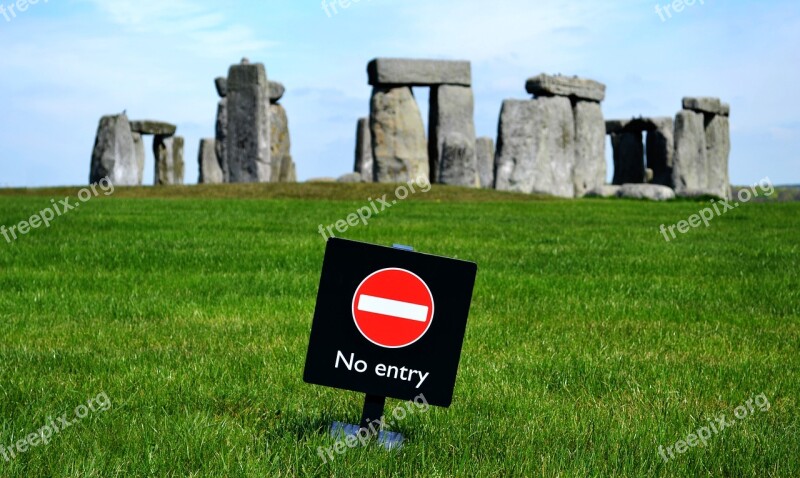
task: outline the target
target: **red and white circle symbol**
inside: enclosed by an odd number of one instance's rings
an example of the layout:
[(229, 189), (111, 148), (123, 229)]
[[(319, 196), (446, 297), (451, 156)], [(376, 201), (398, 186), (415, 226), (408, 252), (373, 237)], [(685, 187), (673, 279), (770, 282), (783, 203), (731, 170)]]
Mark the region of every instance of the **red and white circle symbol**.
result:
[(357, 328), (365, 338), (376, 345), (387, 348), (400, 348), (413, 344), (425, 334), (431, 325), (434, 312), (434, 304), (432, 295), (426, 283), (415, 274), (405, 269), (387, 268), (375, 272), (366, 277), (356, 289), (352, 304), (352, 313)]

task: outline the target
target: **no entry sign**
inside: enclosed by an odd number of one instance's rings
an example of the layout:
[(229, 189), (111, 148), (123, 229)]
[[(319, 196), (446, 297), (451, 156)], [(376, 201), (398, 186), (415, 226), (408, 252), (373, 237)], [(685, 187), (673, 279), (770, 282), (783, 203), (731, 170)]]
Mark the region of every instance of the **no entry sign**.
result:
[(366, 339), (378, 346), (389, 348), (405, 347), (415, 342), (423, 336), (430, 326), (434, 310), (433, 297), (426, 283), (414, 273), (407, 270), (395, 268), (386, 268), (371, 274), (359, 285), (353, 297), (353, 316), (358, 329)]
[(475, 263), (335, 238), (331, 238), (327, 244), (304, 372), (304, 380), (309, 383), (362, 392), (371, 395), (409, 400), (423, 393), (429, 404), (447, 407), (451, 403), (477, 268)]

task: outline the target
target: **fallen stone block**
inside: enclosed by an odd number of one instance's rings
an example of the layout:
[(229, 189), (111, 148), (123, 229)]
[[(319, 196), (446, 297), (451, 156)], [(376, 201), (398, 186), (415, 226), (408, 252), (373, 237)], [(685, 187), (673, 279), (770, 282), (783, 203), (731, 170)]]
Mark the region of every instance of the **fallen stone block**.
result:
[(618, 185), (602, 185), (594, 188), (588, 191), (585, 195), (585, 197), (592, 197), (613, 198), (618, 197), (622, 186)]
[(646, 199), (656, 201), (664, 201), (676, 198), (675, 193), (671, 188), (665, 186), (652, 184), (623, 184), (620, 189), (619, 193), (619, 197), (633, 199)]

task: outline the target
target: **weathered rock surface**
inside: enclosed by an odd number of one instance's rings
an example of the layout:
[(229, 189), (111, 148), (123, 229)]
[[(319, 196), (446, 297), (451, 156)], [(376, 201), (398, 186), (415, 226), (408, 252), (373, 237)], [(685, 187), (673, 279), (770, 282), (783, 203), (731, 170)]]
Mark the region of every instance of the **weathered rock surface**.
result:
[(585, 197), (600, 197), (607, 198), (618, 197), (622, 186), (618, 185), (602, 185), (594, 188), (589, 191), (585, 194)]
[(430, 177), (432, 182), (443, 184), (470, 187), (479, 187), (475, 146), (474, 109), (474, 99), (471, 87), (452, 85), (443, 85), (431, 89), (430, 129), (428, 140), (428, 153), (430, 160)]
[(657, 201), (663, 201), (670, 200), (675, 198), (675, 192), (670, 188), (665, 186), (653, 184), (623, 184), (620, 189), (618, 197), (634, 199), (647, 199)]
[(218, 104), (215, 128), (215, 145), (216, 155), (222, 171), (223, 178), (223, 182), (228, 182), (229, 174), (229, 170), (227, 162), (227, 156), (226, 149), (228, 121), (227, 114), (227, 98), (222, 98)]
[(207, 138), (201, 139), (198, 156), (198, 163), (199, 176), (198, 183), (203, 184), (218, 184), (224, 182), (223, 173), (216, 154), (216, 140)]
[(149, 120), (130, 121), (131, 131), (136, 133), (145, 134), (167, 136), (171, 136), (175, 134), (177, 126), (169, 123)]
[(283, 157), (280, 171), (280, 175), (279, 182), (286, 183), (292, 183), (297, 182), (296, 166), (292, 159), (291, 154)]
[(281, 172), (287, 168), (292, 169), (291, 164), (292, 160), (290, 151), (291, 147), (288, 119), (286, 111), (281, 104), (272, 104), (269, 106), (270, 118), (270, 131), (272, 172), (271, 173), (272, 182), (282, 182), (281, 178), (287, 179), (289, 171)]
[(227, 77), (217, 77), (215, 80), (215, 86), (219, 96), (223, 98), (227, 96)]
[(731, 189), (729, 175), (729, 157), (731, 148), (729, 118), (721, 115), (715, 115), (707, 120), (705, 131), (707, 192), (711, 195), (722, 198), (730, 197)]
[(682, 110), (677, 114), (675, 122), (675, 149), (673, 169), (673, 182), (676, 194), (680, 196), (689, 191), (703, 191), (707, 189), (708, 180), (706, 158), (706, 136), (704, 128), (704, 114), (686, 110)]
[(362, 177), (360, 173), (352, 172), (354, 173), (348, 173), (339, 177), (336, 182), (343, 183), (359, 183), (364, 182)]
[(183, 184), (184, 168), (183, 152), (184, 150), (184, 139), (180, 136), (175, 136), (155, 135), (153, 143), (153, 147), (155, 158), (155, 172), (154, 185), (178, 185)]
[(573, 180), (576, 197), (581, 197), (588, 191), (604, 184), (606, 176), (605, 141), (605, 133), (606, 127), (600, 103), (586, 101), (578, 101), (574, 104), (573, 111), (575, 122), (575, 164), (573, 174)]
[(272, 175), (272, 168), (270, 157), (269, 95), (267, 76), (263, 64), (259, 63), (252, 64), (247, 63), (231, 66), (228, 75), (227, 88), (227, 128), (225, 142), (225, 157), (227, 165), (226, 180), (231, 183), (270, 182)]
[(605, 97), (606, 85), (593, 80), (559, 75), (551, 75), (541, 74), (527, 80), (526, 85), (526, 91), (531, 94), (537, 97), (544, 96), (562, 96), (589, 101), (598, 102), (602, 102)]
[(728, 104), (723, 104), (719, 98), (707, 97), (685, 97), (682, 101), (683, 109), (697, 112), (713, 114), (715, 115), (720, 114), (729, 115), (730, 108)]
[(646, 155), (648, 168), (652, 170), (653, 174), (652, 182), (656, 184), (672, 187), (673, 185), (672, 181), (674, 154), (674, 123), (672, 118), (668, 117), (649, 119), (654, 127), (648, 130), (646, 138)]
[(431, 86), (443, 84), (469, 86), (471, 85), (471, 67), (469, 61), (453, 61), (383, 58), (378, 58), (371, 61), (368, 66), (369, 85), (374, 86)]
[(614, 170), (613, 185), (621, 185), (627, 183), (641, 183), (645, 182), (645, 163), (642, 131), (626, 131), (611, 134), (611, 139), (613, 150)]
[(418, 106), (409, 87), (374, 87), (371, 101), (370, 127), (373, 141), (374, 177), (377, 182), (403, 182), (420, 177), (429, 178), (429, 169), (427, 147), (423, 123)]
[(282, 98), (285, 93), (285, 87), (282, 83), (274, 81), (268, 81), (269, 89), (269, 97), (270, 103), (276, 103)]
[(104, 116), (100, 119), (92, 155), (89, 181), (94, 184), (107, 176), (113, 185), (128, 186), (140, 185), (141, 181), (132, 131), (127, 116), (124, 114)]
[(136, 175), (137, 184), (142, 184), (143, 180), (145, 160), (146, 158), (145, 147), (143, 138), (141, 134), (132, 132), (134, 144)]
[(488, 137), (481, 137), (476, 139), (476, 154), (480, 187), (489, 189), (494, 188), (494, 174), (495, 152), (494, 142), (492, 138)]
[(506, 100), (503, 104), (500, 121), (496, 173), (496, 189), (531, 193), (540, 193), (569, 198), (574, 197), (573, 173), (575, 158), (575, 126), (570, 99), (565, 97), (541, 97), (532, 101)]
[(373, 157), (371, 136), (369, 118), (360, 118), (357, 123), (356, 138), (356, 143), (354, 172), (361, 174), (364, 182), (373, 182), (373, 166), (374, 162)]

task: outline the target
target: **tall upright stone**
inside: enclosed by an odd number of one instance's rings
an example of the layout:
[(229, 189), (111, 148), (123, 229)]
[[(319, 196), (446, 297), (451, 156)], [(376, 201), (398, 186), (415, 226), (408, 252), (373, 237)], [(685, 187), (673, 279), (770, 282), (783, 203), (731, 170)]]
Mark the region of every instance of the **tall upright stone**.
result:
[(560, 197), (571, 198), (575, 195), (573, 172), (575, 164), (575, 125), (570, 98), (559, 96), (537, 98), (531, 101), (506, 100), (503, 105), (498, 136), (498, 148), (496, 174), (496, 188), (500, 190), (547, 194)]
[(643, 135), (641, 130), (623, 130), (623, 131), (611, 133), (611, 140), (613, 149), (614, 173), (612, 184), (617, 185), (632, 183), (644, 183), (646, 174), (645, 167), (645, 161), (643, 139)]
[(227, 82), (227, 128), (225, 142), (225, 154), (227, 166), (226, 178), (228, 182), (236, 183), (245, 182), (270, 182), (272, 174), (269, 115), (269, 92), (267, 76), (263, 63), (251, 64), (243, 60), (242, 64), (230, 66)]
[(103, 116), (99, 122), (92, 156), (89, 181), (94, 184), (107, 176), (113, 184), (120, 186), (133, 186), (141, 184), (141, 176), (133, 134), (127, 116), (124, 114)]
[(201, 139), (198, 156), (198, 167), (199, 173), (198, 184), (218, 184), (224, 182), (223, 173), (216, 154), (216, 140), (209, 138)]
[(479, 179), (481, 188), (494, 188), (494, 162), (495, 150), (494, 141), (489, 137), (481, 137), (476, 139), (476, 153)]
[(575, 136), (576, 140), (575, 153), (575, 164), (573, 174), (573, 181), (576, 197), (582, 197), (588, 192), (605, 184), (606, 174), (605, 143), (606, 130), (605, 123), (600, 103), (589, 101), (579, 100), (573, 102), (573, 111), (575, 119)]
[(373, 182), (373, 167), (374, 163), (372, 147), (371, 135), (370, 131), (369, 118), (360, 118), (357, 123), (356, 136), (356, 146), (355, 155), (354, 172), (359, 173), (362, 177), (362, 181), (367, 182)]
[(429, 165), (423, 121), (410, 87), (381, 87), (374, 87), (371, 102), (370, 127), (371, 131), (374, 162), (374, 177), (377, 182), (403, 182), (421, 177), (429, 178)]
[(145, 161), (146, 157), (144, 141), (141, 133), (132, 132), (132, 135), (134, 143), (136, 174), (136, 180), (137, 184), (142, 184), (143, 180)]
[(282, 105), (274, 103), (269, 105), (270, 119), (271, 162), (272, 166), (271, 179), (272, 182), (281, 182), (281, 170), (286, 167), (292, 160), (290, 151), (291, 147), (291, 143), (289, 131), (288, 117), (286, 111)]
[(663, 118), (651, 118), (652, 128), (648, 129), (646, 139), (646, 149), (647, 167), (652, 169), (654, 175), (652, 183), (666, 186), (673, 187), (672, 178), (674, 155), (674, 123), (673, 119), (669, 117)]
[(215, 150), (222, 174), (223, 178), (223, 182), (228, 182), (230, 177), (227, 152), (226, 146), (227, 142), (228, 118), (227, 111), (227, 98), (223, 97), (218, 103), (215, 127)]
[(706, 193), (706, 187), (708, 183), (706, 157), (706, 137), (704, 125), (704, 114), (688, 110), (682, 110), (677, 114), (675, 122), (675, 152), (673, 170), (673, 184), (677, 195), (682, 196)]
[(181, 185), (184, 181), (184, 161), (183, 157), (184, 145), (184, 139), (180, 136), (176, 136), (154, 135), (153, 147), (155, 158), (155, 170), (154, 185)]
[(706, 146), (707, 178), (707, 190), (709, 194), (723, 198), (730, 197), (731, 193), (729, 174), (729, 157), (731, 148), (729, 118), (720, 114), (708, 117), (705, 128)]
[(442, 184), (471, 187), (478, 187), (480, 183), (477, 168), (477, 160), (475, 148), (474, 101), (471, 86), (441, 85), (431, 89), (428, 149), (431, 181)]

